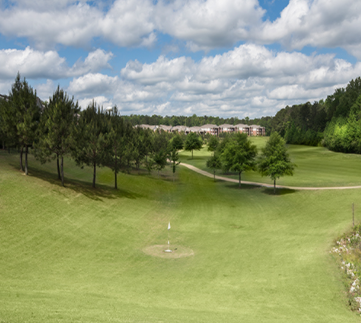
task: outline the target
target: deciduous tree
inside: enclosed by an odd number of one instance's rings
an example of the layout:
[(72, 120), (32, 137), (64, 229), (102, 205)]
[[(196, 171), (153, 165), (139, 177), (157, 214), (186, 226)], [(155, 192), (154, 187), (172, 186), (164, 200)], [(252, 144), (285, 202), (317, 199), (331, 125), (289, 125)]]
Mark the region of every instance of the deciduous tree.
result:
[(193, 158), (193, 150), (200, 150), (202, 147), (202, 143), (203, 145), (202, 139), (195, 133), (192, 132), (188, 134), (185, 141), (184, 148), (187, 151), (191, 151), (192, 153), (192, 160)]
[(176, 171), (176, 166), (180, 164), (180, 162), (178, 162), (179, 158), (177, 150), (173, 148), (172, 150), (168, 152), (168, 158), (171, 162), (172, 171), (173, 175), (173, 182), (174, 180), (174, 175)]
[(213, 154), (215, 155), (211, 156), (209, 160), (207, 160), (207, 164), (206, 162), (207, 167), (213, 170), (214, 174), (214, 182), (215, 180), (215, 173), (217, 169), (221, 169), (222, 167), (222, 163), (220, 158), (218, 154)]
[(274, 182), (274, 194), (276, 191), (276, 179), (277, 179), (285, 175), (293, 175), (293, 171), (296, 165), (293, 163), (291, 161), (286, 148), (284, 139), (276, 132), (273, 132), (270, 137), (266, 145), (262, 150), (261, 156), (258, 161), (258, 169), (262, 176), (269, 176)]
[(257, 154), (257, 149), (255, 145), (251, 143), (246, 134), (242, 133), (238, 133), (234, 138), (227, 143), (221, 156), (222, 161), (225, 167), (225, 169), (237, 172), (239, 175), (239, 187), (241, 187), (241, 175), (243, 171), (254, 170), (256, 169), (256, 163), (255, 159)]
[(217, 136), (211, 135), (208, 141), (208, 151), (210, 151), (214, 153), (216, 150), (219, 144), (219, 141)]

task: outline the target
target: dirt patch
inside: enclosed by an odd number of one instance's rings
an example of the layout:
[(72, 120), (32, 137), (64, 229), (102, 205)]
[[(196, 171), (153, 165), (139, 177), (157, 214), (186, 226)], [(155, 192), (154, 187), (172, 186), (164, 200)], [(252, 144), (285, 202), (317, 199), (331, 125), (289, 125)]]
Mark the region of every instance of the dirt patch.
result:
[(168, 245), (154, 245), (150, 246), (144, 247), (142, 251), (146, 254), (151, 256), (165, 258), (179, 258), (193, 256), (194, 254), (193, 250), (187, 247), (182, 246), (178, 245), (171, 245), (170, 248), (173, 252), (165, 252), (164, 250), (168, 249)]

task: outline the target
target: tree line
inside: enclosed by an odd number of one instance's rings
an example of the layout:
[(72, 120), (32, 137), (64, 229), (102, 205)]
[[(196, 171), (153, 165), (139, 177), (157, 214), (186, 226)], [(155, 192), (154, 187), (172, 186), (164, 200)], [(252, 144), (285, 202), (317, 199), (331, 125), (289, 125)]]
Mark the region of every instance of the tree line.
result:
[(16, 147), (19, 152), (19, 162), (21, 171), (28, 175), (28, 156), (30, 148), (36, 159), (43, 163), (56, 159), (57, 174), (59, 179), (64, 187), (64, 156), (70, 156), (80, 168), (86, 165), (93, 168), (93, 187), (95, 187), (97, 168), (102, 166), (110, 168), (114, 174), (114, 187), (117, 188), (117, 174), (121, 171), (130, 171), (130, 169), (143, 167), (149, 171), (155, 170), (159, 173), (170, 162), (172, 167), (173, 177), (179, 163), (178, 151), (183, 148), (192, 152), (204, 143), (202, 138), (197, 135), (186, 136), (180, 133), (167, 133), (162, 130), (154, 132), (148, 129), (133, 126), (128, 119), (121, 116), (116, 106), (106, 110), (99, 106), (93, 101), (86, 109), (82, 111), (73, 97), (69, 97), (66, 92), (58, 87), (49, 101), (43, 105), (39, 102), (35, 92), (25, 79), (21, 80), (20, 75), (18, 74), (8, 96), (0, 99), (0, 136), (3, 147), (11, 148)]
[(361, 153), (361, 78), (359, 77), (354, 80), (351, 80), (345, 88), (337, 88), (332, 95), (327, 96), (326, 100), (317, 101), (312, 104), (308, 102), (290, 107), (288, 106), (280, 110), (272, 119), (270, 126), (270, 131), (277, 131), (284, 137), (287, 143), (311, 145), (315, 146), (320, 145), (324, 146), (331, 150), (336, 151), (350, 153)]

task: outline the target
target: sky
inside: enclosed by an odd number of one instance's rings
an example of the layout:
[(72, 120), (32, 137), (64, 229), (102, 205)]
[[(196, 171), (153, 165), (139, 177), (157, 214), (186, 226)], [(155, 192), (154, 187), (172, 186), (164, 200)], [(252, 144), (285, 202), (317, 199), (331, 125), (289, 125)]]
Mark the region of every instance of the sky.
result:
[(18, 72), (35, 89), (42, 100), (49, 100), (58, 85), (77, 101), (83, 109), (93, 100), (105, 108), (116, 105), (123, 115), (137, 114), (158, 115), (202, 115), (226, 117), (251, 118), (274, 115), (287, 105), (318, 101), (333, 93), (336, 88), (345, 87), (350, 80), (361, 76), (361, 1), (351, 0), (112, 0), (95, 1), (49, 0), (0, 0), (0, 94), (8, 94)]

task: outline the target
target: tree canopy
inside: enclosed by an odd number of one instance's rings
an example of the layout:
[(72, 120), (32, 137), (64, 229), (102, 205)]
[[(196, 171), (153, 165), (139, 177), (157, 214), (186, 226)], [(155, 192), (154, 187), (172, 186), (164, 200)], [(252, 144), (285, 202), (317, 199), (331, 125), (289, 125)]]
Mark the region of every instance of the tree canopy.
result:
[(254, 170), (256, 169), (256, 163), (255, 159), (257, 154), (257, 147), (253, 144), (245, 133), (239, 133), (227, 142), (221, 155), (221, 159), (225, 169), (237, 172), (239, 175), (239, 187), (241, 187), (241, 175), (243, 171)]
[(192, 132), (187, 135), (184, 145), (184, 149), (187, 151), (191, 151), (192, 153), (192, 160), (193, 158), (193, 150), (199, 150), (201, 149), (203, 144), (202, 140), (199, 136), (199, 135), (193, 132)]
[(277, 132), (273, 132), (270, 137), (265, 147), (261, 150), (261, 154), (258, 161), (258, 167), (259, 171), (262, 176), (269, 176), (274, 182), (274, 194), (276, 190), (276, 180), (284, 175), (288, 175), (292, 176), (294, 169), (296, 165), (292, 163), (289, 156), (285, 145), (285, 141)]

